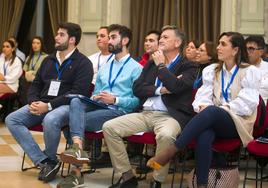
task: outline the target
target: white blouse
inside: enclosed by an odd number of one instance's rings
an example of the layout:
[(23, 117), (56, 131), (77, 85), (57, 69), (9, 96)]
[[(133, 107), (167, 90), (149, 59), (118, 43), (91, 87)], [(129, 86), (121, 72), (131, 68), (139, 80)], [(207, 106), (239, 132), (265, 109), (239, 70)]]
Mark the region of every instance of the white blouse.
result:
[[(222, 94), (221, 97), (221, 101), (222, 105), (228, 105), (231, 111), (238, 115), (242, 116), (246, 116), (251, 115), (258, 105), (259, 103), (259, 92), (261, 77), (259, 70), (254, 66), (249, 66), (246, 71), (246, 75), (241, 81), (241, 89), (239, 92), (237, 97), (233, 100), (226, 102)], [(192, 105), (193, 105), (194, 111), (198, 113), (200, 110), (200, 106), (205, 105), (214, 105), (213, 100), (213, 82), (215, 75), (215, 69), (218, 64), (211, 64), (204, 69), (202, 73), (202, 78), (203, 84), (198, 90), (196, 94), (195, 99)], [(228, 72), (224, 64), (223, 66), (225, 84), (224, 82), (224, 88), (226, 88), (237, 66), (235, 66)], [(230, 87), (228, 91), (227, 91), (229, 100), (231, 98)]]
[[(0, 73), (4, 76), (5, 80), (4, 81), (0, 81), (0, 83), (4, 83), (8, 86), (15, 92), (17, 92), (19, 84), (19, 79), (22, 74), (22, 65), (20, 60), (17, 56), (15, 59), (12, 65), (11, 66), (9, 65), (11, 61), (5, 62), (5, 58), (6, 57), (2, 56), (0, 58)], [(6, 67), (6, 75), (4, 75), (4, 67)]]

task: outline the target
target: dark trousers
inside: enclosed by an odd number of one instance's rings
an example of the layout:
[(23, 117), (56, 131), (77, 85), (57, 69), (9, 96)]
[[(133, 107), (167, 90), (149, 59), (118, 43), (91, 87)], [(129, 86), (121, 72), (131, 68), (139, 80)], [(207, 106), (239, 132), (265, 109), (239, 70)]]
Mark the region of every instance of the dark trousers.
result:
[(210, 167), (212, 159), (212, 144), (215, 138), (220, 139), (226, 139), (239, 138), (235, 125), (230, 115), (223, 109), (219, 107), (213, 106), (209, 106), (191, 119), (175, 142), (175, 145), (180, 149), (185, 148), (191, 141), (195, 139), (197, 143), (195, 150), (196, 163), (197, 185), (206, 185), (208, 180), (209, 167)]

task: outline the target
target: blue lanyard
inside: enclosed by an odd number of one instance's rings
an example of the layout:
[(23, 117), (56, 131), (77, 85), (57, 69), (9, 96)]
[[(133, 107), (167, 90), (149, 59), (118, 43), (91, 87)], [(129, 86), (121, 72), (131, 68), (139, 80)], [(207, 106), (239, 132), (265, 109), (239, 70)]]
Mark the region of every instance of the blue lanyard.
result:
[(6, 76), (7, 70), (8, 64), (9, 64), (8, 62), (6, 66), (5, 63), (6, 65), (6, 60), (3, 65), (4, 75), (5, 76)]
[[(98, 71), (100, 67), (100, 58), (101, 54), (99, 54), (98, 59)], [(106, 63), (109, 62), (110, 58), (111, 59), (113, 55), (112, 53), (107, 60)]]
[(55, 67), (57, 71), (58, 77), (57, 75), (57, 80), (60, 80), (63, 72), (68, 66), (69, 65), (73, 64), (72, 63), (72, 61), (70, 58), (63, 66), (61, 69), (58, 63), (59, 62), (55, 62)]
[(112, 92), (112, 89), (116, 80), (121, 73), (124, 67), (129, 61), (131, 58), (131, 56), (129, 56), (123, 64), (119, 70), (116, 76), (113, 81), (111, 81), (112, 73), (113, 66), (114, 62), (114, 59), (112, 62), (110, 66), (109, 77), (108, 83), (109, 83), (110, 92)]
[(198, 88), (202, 80), (202, 73), (200, 77), (199, 78), (200, 71), (201, 73), (201, 68), (199, 68), (197, 75), (197, 77), (194, 82), (193, 88), (196, 89)]
[(222, 84), (222, 94), (226, 102), (228, 102), (228, 90), (233, 82), (234, 79), (238, 71), (239, 67), (237, 66), (228, 84), (227, 85), (226, 89), (224, 89), (224, 75), (223, 68), (221, 72)]
[(36, 61), (35, 62), (34, 64), (34, 56), (33, 54), (32, 59), (31, 70), (34, 70), (36, 64), (39, 60), (41, 56), (41, 52), (40, 52), (38, 57)]
[[(171, 62), (167, 68), (169, 69), (167, 70), (171, 70), (175, 65), (181, 61), (182, 57), (181, 55), (177, 55), (179, 56), (172, 62)], [(156, 86), (159, 87), (160, 87), (160, 86), (162, 83), (158, 78), (157, 76), (156, 81)]]

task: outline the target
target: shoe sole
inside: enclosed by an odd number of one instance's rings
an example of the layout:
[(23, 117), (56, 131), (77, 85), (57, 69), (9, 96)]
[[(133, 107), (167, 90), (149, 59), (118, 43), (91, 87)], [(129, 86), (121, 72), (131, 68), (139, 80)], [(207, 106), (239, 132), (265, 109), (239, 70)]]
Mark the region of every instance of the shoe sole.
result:
[(65, 163), (76, 164), (80, 165), (89, 163), (91, 161), (87, 158), (82, 158), (78, 159), (73, 156), (64, 154), (62, 154), (64, 153), (60, 154), (60, 157), (61, 161)]
[[(80, 184), (82, 185), (77, 185), (72, 188), (80, 188), (85, 187), (85, 184)], [(61, 188), (60, 185), (57, 185), (57, 188)]]
[(60, 161), (47, 175), (43, 178), (43, 182), (47, 183), (55, 179), (55, 177), (58, 172), (60, 168), (62, 163)]

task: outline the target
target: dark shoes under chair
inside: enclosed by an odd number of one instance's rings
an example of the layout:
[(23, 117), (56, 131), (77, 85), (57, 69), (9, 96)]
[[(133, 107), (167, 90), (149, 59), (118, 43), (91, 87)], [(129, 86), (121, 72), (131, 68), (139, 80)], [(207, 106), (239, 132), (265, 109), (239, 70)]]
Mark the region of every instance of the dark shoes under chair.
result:
[(54, 163), (47, 163), (38, 165), (40, 166), (40, 171), (38, 176), (38, 180), (44, 181), (46, 183), (51, 181), (55, 179), (56, 175), (58, 172), (61, 166), (61, 162), (58, 162)]

